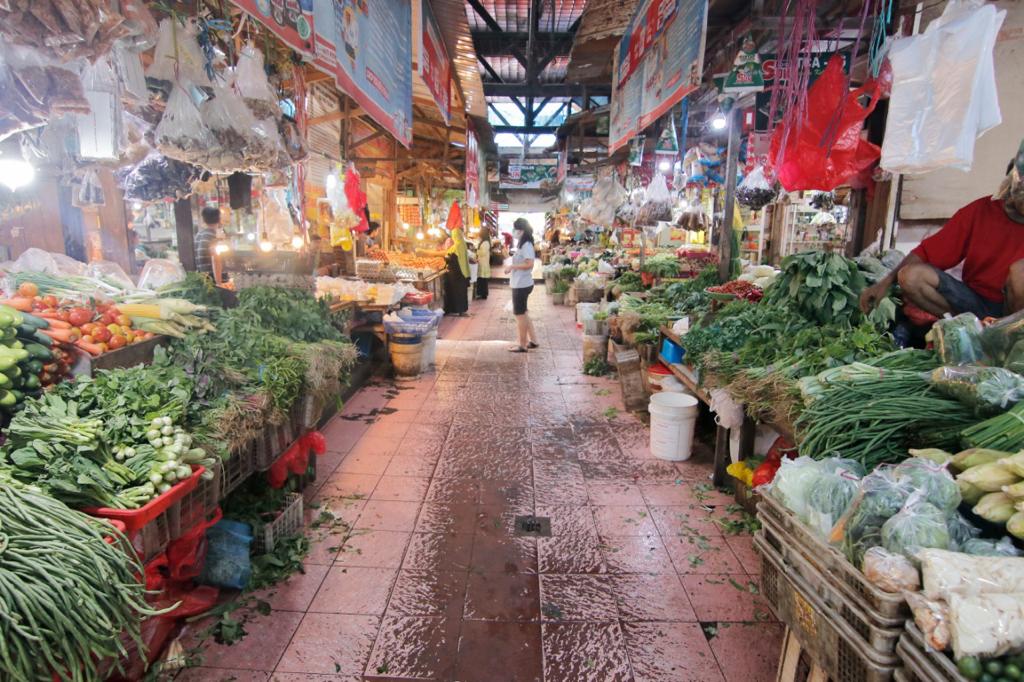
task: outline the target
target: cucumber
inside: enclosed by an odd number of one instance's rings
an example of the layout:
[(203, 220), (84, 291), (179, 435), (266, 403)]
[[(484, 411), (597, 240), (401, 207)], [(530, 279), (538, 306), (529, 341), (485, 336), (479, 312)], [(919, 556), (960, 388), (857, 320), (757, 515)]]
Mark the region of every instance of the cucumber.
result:
[(33, 330), (49, 328), (49, 322), (42, 318), (26, 313), (21, 313), (23, 320), (19, 326), (23, 328), (28, 327), (32, 328)]
[(41, 344), (33, 342), (25, 346), (25, 350), (29, 351), (29, 356), (34, 360), (38, 360), (42, 362), (47, 362), (53, 359), (54, 356), (51, 350), (47, 347)]

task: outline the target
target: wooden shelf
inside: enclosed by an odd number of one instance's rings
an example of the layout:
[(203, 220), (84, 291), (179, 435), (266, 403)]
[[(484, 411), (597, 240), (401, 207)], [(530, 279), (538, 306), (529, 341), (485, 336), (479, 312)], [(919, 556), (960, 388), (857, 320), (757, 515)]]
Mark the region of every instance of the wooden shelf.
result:
[(667, 367), (672, 373), (693, 395), (706, 404), (710, 404), (710, 396), (704, 388), (699, 385), (691, 369), (679, 363), (670, 363), (663, 355), (659, 354), (659, 361)]

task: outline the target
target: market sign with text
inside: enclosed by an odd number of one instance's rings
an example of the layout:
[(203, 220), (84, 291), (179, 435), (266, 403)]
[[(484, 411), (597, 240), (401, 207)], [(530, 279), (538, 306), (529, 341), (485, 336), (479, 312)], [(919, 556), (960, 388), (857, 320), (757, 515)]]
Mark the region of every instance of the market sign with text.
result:
[(630, 25), (633, 35), (628, 35), (620, 42), (616, 55), (616, 78), (613, 87), (609, 127), (609, 155), (628, 143), (630, 139), (649, 126), (700, 85), (703, 69), (708, 0), (649, 0), (641, 4)]
[(232, 0), (234, 4), (267, 27), (283, 42), (296, 51), (305, 55), (313, 55), (315, 51), (314, 40), (314, 0)]
[(315, 47), (314, 65), (333, 76), (339, 88), (354, 99), (367, 114), (404, 146), (410, 147), (412, 142), (412, 16), (410, 0), (312, 0)]
[(617, 81), (620, 86), (635, 72), (642, 62), (644, 57), (653, 45), (677, 10), (678, 0), (643, 0), (637, 8), (620, 42), (619, 48), (620, 60), (617, 74)]
[(557, 186), (557, 178), (558, 168), (557, 164), (524, 163), (514, 160), (501, 162), (501, 173), (498, 186), (503, 189), (550, 189)]
[[(779, 68), (784, 65), (779, 64), (774, 53), (762, 54), (762, 65), (765, 90), (755, 95), (755, 108), (756, 112), (754, 130), (765, 131), (770, 129), (769, 117), (771, 104), (771, 90), (774, 86), (777, 73)], [(817, 52), (808, 54), (805, 58), (810, 60), (810, 76), (808, 85), (812, 84), (824, 70), (834, 52)], [(842, 52), (844, 72), (849, 73), (850, 53)], [(780, 116), (782, 112), (778, 112), (776, 116)]]
[(418, 72), (438, 107), (446, 125), (450, 124), (451, 118), (451, 63), (430, 5), (429, 0), (421, 0), (421, 38), (418, 65)]

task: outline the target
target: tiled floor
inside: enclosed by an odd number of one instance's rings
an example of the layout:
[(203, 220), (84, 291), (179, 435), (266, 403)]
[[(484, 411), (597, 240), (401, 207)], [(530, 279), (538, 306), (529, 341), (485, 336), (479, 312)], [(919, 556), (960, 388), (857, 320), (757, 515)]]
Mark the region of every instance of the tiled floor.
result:
[[(472, 682), (755, 681), (773, 679), (782, 633), (756, 589), (758, 562), (749, 536), (725, 536), (715, 520), (729, 515), (730, 498), (709, 488), (710, 454), (703, 445), (689, 462), (672, 464), (649, 457), (646, 426), (623, 411), (617, 382), (581, 375), (581, 340), (570, 308), (553, 307), (540, 287), (529, 300), (542, 347), (525, 355), (506, 352), (513, 333), (509, 289), (494, 287), (489, 302), (473, 302), (471, 318), (444, 320), (437, 349), (437, 371), (412, 382), (383, 382), (363, 388), (325, 430), (329, 450), (321, 459), (310, 519), (328, 508), (352, 527), (340, 533), (310, 530), (313, 546), (305, 572), (263, 595), (273, 609), (269, 615), (253, 615), (244, 640), (230, 647), (207, 643), (202, 652), (203, 667), (182, 672), (178, 680), (338, 681), (420, 679)], [(552, 536), (539, 538), (514, 536), (515, 515), (549, 516)]]

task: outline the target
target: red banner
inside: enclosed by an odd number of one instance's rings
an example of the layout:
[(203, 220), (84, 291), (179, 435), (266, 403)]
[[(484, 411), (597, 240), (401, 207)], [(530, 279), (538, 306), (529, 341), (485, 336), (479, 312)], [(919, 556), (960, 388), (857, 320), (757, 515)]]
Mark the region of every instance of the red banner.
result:
[(618, 86), (624, 84), (640, 65), (648, 51), (653, 45), (677, 10), (679, 0), (646, 0), (637, 9), (626, 32), (620, 42), (620, 60), (618, 79)]
[(428, 0), (421, 0), (421, 39), (418, 64), (418, 72), (438, 107), (446, 124), (450, 124), (451, 116), (451, 63), (442, 39)]

